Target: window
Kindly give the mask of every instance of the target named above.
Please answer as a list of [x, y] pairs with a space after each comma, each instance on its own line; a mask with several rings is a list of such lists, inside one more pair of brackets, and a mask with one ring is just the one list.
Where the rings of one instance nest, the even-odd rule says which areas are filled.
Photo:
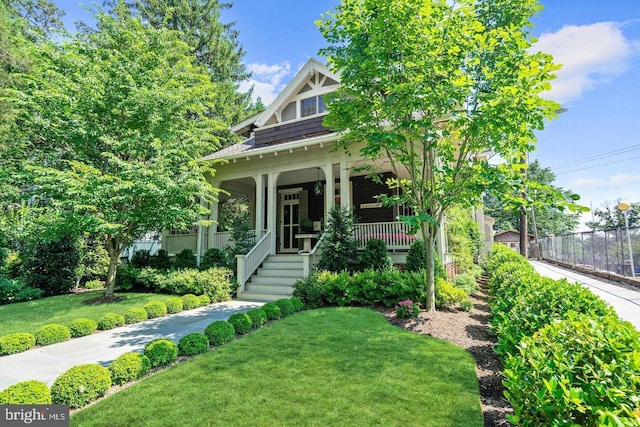
[[300, 103], [301, 117], [304, 117], [316, 114], [317, 110], [317, 97], [311, 97], [313, 98], [309, 98], [301, 100]]

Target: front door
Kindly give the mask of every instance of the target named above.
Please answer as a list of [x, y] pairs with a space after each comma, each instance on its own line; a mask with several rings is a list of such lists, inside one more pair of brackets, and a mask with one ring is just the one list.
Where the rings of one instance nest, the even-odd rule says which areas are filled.
[[299, 193], [284, 193], [280, 195], [282, 196], [281, 202], [280, 235], [280, 252], [298, 252], [298, 240], [295, 235], [299, 234], [300, 211], [299, 198]]

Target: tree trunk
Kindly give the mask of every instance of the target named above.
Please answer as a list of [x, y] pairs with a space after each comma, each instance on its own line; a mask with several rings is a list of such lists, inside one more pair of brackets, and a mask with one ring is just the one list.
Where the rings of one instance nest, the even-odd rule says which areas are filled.
[[434, 258], [435, 234], [431, 229], [431, 225], [423, 225], [422, 230], [422, 236], [425, 244], [426, 258], [425, 272], [426, 278], [426, 286], [425, 290], [426, 300], [425, 309], [427, 312], [432, 313], [436, 311], [435, 306], [435, 278], [434, 271], [435, 265]]
[[115, 242], [111, 241], [107, 241], [107, 250], [109, 257], [109, 266], [107, 275], [105, 295], [106, 297], [110, 297], [114, 296], [115, 282], [117, 268], [119, 261], [120, 253], [117, 248], [118, 246]]

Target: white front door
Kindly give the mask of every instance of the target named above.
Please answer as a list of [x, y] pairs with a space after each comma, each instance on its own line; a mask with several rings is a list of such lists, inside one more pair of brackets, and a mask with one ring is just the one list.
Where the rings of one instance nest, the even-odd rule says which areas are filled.
[[280, 235], [280, 252], [298, 252], [298, 240], [295, 235], [299, 234], [300, 213], [299, 198], [299, 193], [281, 193], [281, 202]]

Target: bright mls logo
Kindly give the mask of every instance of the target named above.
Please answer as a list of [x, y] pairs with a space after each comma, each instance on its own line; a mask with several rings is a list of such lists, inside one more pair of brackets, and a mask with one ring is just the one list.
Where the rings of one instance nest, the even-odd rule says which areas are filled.
[[4, 427], [21, 426], [30, 425], [28, 426], [51, 427], [69, 427], [69, 405], [0, 405], [0, 425]]

